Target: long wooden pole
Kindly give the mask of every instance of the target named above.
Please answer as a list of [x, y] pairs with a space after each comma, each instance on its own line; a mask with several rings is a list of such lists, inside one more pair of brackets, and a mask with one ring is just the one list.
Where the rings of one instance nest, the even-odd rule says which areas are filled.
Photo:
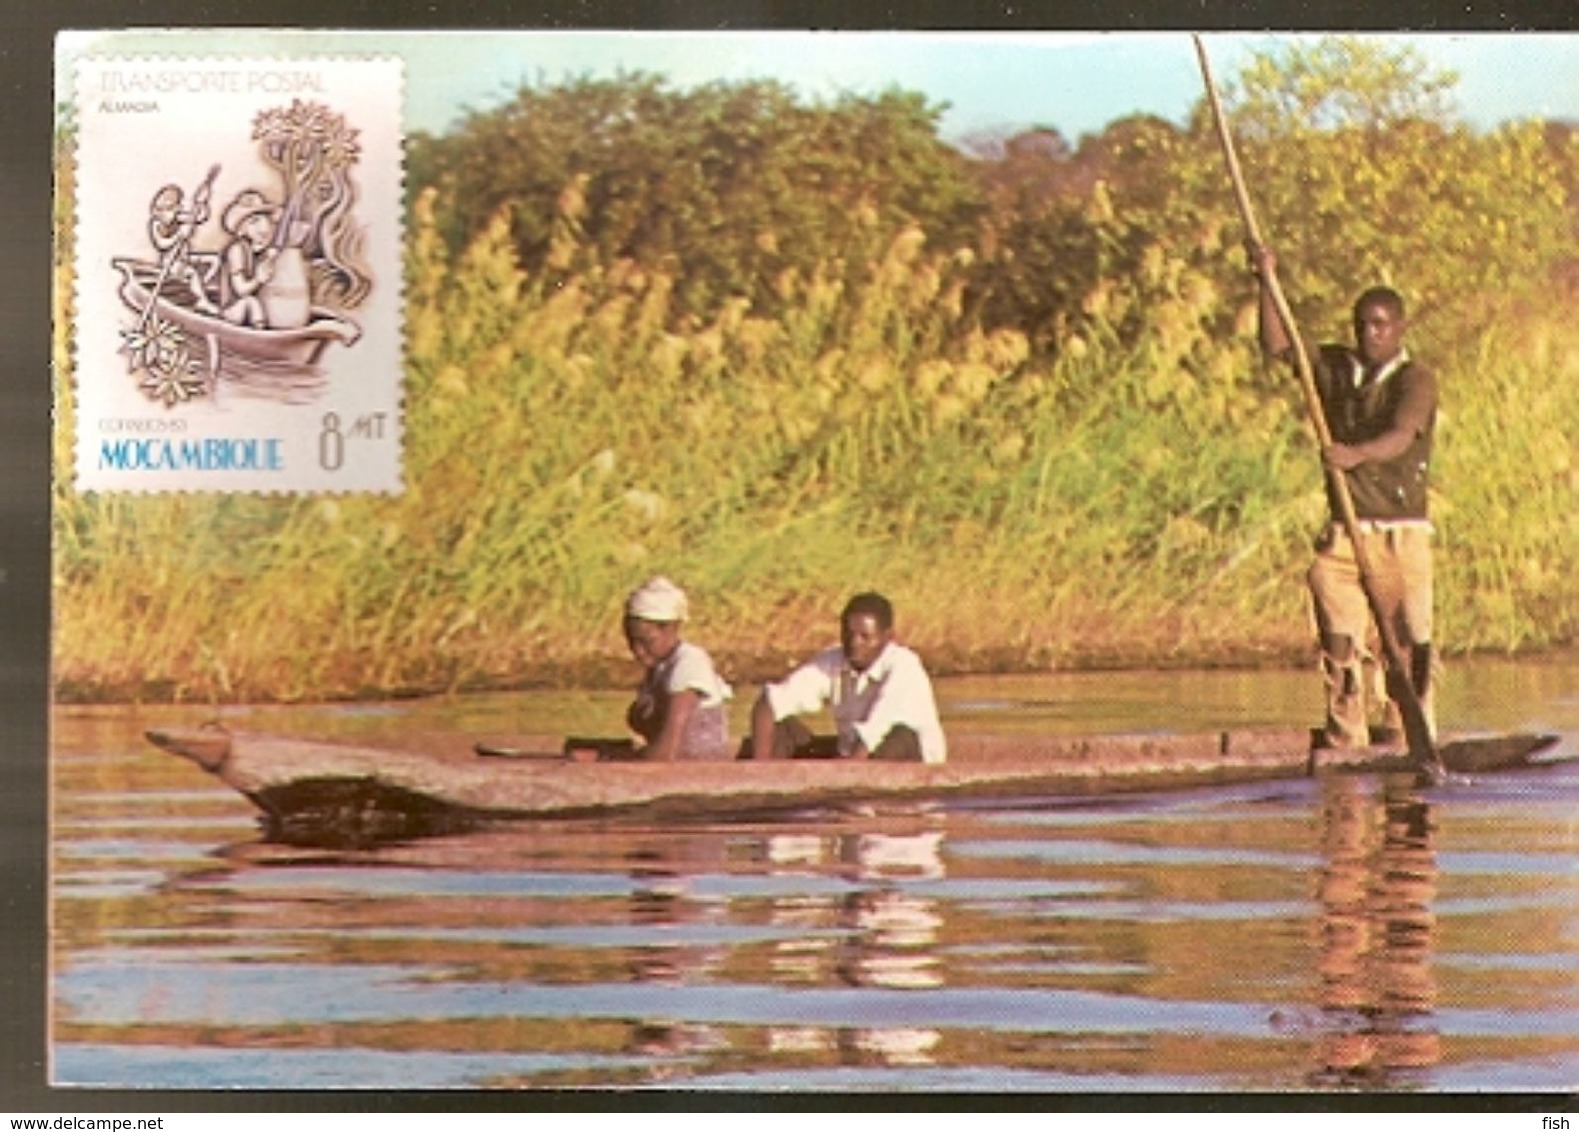
[[[1352, 544], [1361, 585], [1378, 629], [1388, 673], [1389, 690], [1399, 706], [1409, 753], [1421, 769], [1439, 774], [1441, 765], [1435, 743], [1398, 636], [1377, 596], [1374, 571], [1361, 532], [1345, 473], [1337, 468], [1325, 466], [1343, 526]], [[1334, 441], [1316, 385], [1311, 359], [1291, 308], [1274, 269], [1265, 269], [1262, 275], [1263, 283], [1290, 340], [1308, 414], [1324, 452]], [[1259, 248], [1264, 245], [1201, 36], [1194, 35], [1193, 40], [1217, 132], [1240, 211], [1250, 242]]]
[[[148, 300], [138, 322], [137, 331], [141, 332], [145, 327], [160, 296], [160, 292], [168, 277], [170, 269], [190, 241], [190, 231], [181, 236], [164, 256]], [[194, 192], [193, 203], [194, 226], [201, 223], [207, 214], [207, 204], [213, 184], [220, 171], [218, 164], [212, 166], [206, 178]]]

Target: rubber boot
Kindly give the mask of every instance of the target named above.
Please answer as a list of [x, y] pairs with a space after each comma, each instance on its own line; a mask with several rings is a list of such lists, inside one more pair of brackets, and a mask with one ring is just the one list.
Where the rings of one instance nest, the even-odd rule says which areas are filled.
[[1352, 639], [1345, 635], [1322, 637], [1321, 663], [1326, 687], [1327, 715], [1322, 735], [1326, 746], [1341, 749], [1364, 747], [1370, 739], [1367, 724], [1362, 661]]

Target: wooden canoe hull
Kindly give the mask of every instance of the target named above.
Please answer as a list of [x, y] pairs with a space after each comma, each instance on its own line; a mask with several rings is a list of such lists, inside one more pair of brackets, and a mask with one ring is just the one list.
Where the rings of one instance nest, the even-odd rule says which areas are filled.
[[[490, 821], [619, 815], [718, 817], [886, 800], [1065, 797], [1296, 777], [1332, 771], [1407, 772], [1414, 769], [1405, 751], [1372, 748], [1358, 751], [1311, 750], [1309, 731], [1224, 732], [1195, 735], [1160, 734], [1022, 738], [971, 735], [950, 738], [950, 762], [941, 765], [825, 760], [770, 762], [578, 763], [547, 755], [554, 747], [547, 739], [495, 740], [487, 748], [518, 753], [517, 758], [479, 758], [471, 742], [455, 736], [420, 739], [409, 749], [388, 749], [210, 729], [148, 732], [154, 745], [199, 764], [252, 801], [265, 816], [270, 838], [301, 843], [360, 843], [449, 832]], [[1449, 771], [1462, 774], [1523, 767], [1557, 743], [1556, 735], [1517, 735], [1452, 738], [1439, 751]]]
[[[230, 322], [216, 315], [207, 315], [166, 298], [162, 290], [152, 301], [154, 311], [196, 339], [214, 339], [222, 353], [231, 353], [252, 359], [298, 366], [314, 365], [330, 344], [353, 345], [361, 335], [360, 328], [323, 308], [313, 308], [307, 325], [288, 329], [255, 328]], [[133, 312], [148, 308], [158, 274], [158, 266], [118, 257], [111, 262], [123, 275], [119, 293], [123, 301]]]

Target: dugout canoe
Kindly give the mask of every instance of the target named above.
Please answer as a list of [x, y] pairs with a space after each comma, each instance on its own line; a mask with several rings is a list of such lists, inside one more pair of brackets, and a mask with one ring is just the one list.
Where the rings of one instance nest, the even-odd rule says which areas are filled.
[[185, 290], [184, 284], [174, 280], [159, 281], [159, 265], [122, 257], [113, 259], [112, 264], [123, 276], [119, 291], [122, 300], [133, 312], [151, 309], [195, 340], [211, 342], [222, 364], [227, 355], [297, 367], [314, 365], [330, 344], [352, 345], [361, 337], [361, 328], [326, 308], [312, 307], [308, 324], [297, 328], [258, 328], [231, 323], [217, 314], [205, 314], [195, 309], [190, 292], [183, 295], [185, 303], [174, 297]]
[[[952, 736], [946, 765], [825, 760], [644, 763], [574, 761], [560, 756], [561, 744], [544, 737], [407, 736], [400, 748], [316, 741], [212, 728], [148, 731], [153, 745], [197, 764], [249, 799], [262, 813], [267, 837], [295, 843], [363, 843], [447, 833], [494, 821], [617, 816], [722, 817], [890, 800], [967, 798], [1030, 799], [1155, 790], [1305, 776], [1337, 771], [1406, 772], [1414, 768], [1405, 750], [1382, 748], [1340, 751], [1313, 748], [1310, 731], [1296, 730], [1068, 737]], [[1536, 766], [1559, 739], [1552, 734], [1453, 736], [1439, 751], [1449, 773], [1468, 774]]]

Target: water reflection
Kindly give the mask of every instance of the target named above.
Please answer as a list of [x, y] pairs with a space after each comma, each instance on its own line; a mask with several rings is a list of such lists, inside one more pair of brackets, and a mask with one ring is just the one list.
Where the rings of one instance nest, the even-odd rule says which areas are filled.
[[[632, 949], [629, 972], [632, 982], [668, 986], [688, 986], [710, 982], [727, 957], [727, 948], [664, 941], [665, 929], [718, 920], [724, 902], [699, 900], [690, 890], [690, 878], [719, 870], [723, 863], [723, 841], [716, 837], [689, 837], [679, 836], [639, 843], [629, 853], [633, 886], [629, 899], [631, 925], [649, 929], [653, 943]], [[627, 1051], [647, 1057], [680, 1058], [702, 1055], [728, 1046], [728, 1041], [719, 1027], [675, 1018], [646, 1018], [633, 1021]], [[659, 1062], [651, 1067], [654, 1078], [662, 1079], [673, 1070]]]
[[[694, 822], [641, 819], [525, 823], [362, 851], [306, 851], [259, 841], [250, 806], [183, 763], [143, 748], [141, 728], [172, 721], [119, 712], [92, 726], [64, 719], [52, 757], [51, 1072], [56, 1085], [121, 1088], [632, 1087], [1113, 1092], [1322, 1089], [1558, 1090], [1579, 1079], [1573, 854], [1579, 763], [1435, 790], [1429, 807], [1404, 784], [1357, 778], [1145, 796], [824, 811]], [[1579, 659], [1472, 683], [1500, 715], [1462, 706], [1456, 718], [1499, 728], [1537, 720], [1579, 753]], [[509, 731], [504, 712], [538, 712], [545, 700], [472, 702], [402, 706], [403, 729]], [[338, 725], [329, 709], [256, 712], [255, 728], [375, 741]], [[1158, 675], [1121, 685], [1157, 699], [1129, 725], [1166, 721], [1195, 685]], [[1064, 703], [1063, 693], [1028, 679], [1001, 701]], [[1002, 710], [1010, 729], [1038, 730], [1040, 717]], [[1108, 677], [1070, 686], [1107, 694]]]
[[1323, 791], [1322, 849], [1325, 863], [1319, 875], [1318, 894], [1321, 905], [1319, 975], [1323, 1024], [1314, 1083], [1323, 1087], [1379, 1089], [1418, 1084], [1422, 1074], [1441, 1060], [1440, 1036], [1433, 1018], [1437, 991], [1432, 965], [1435, 944], [1437, 867], [1433, 845], [1434, 822], [1431, 806], [1416, 793], [1411, 776], [1337, 776], [1326, 780]]
[[[628, 949], [626, 971], [631, 983], [675, 987], [732, 986], [742, 973], [729, 967], [734, 953], [727, 941], [712, 946], [697, 925], [722, 926], [760, 914], [775, 931], [765, 959], [768, 976], [778, 986], [926, 991], [945, 985], [938, 952], [944, 920], [938, 901], [919, 887], [944, 877], [942, 817], [919, 812], [883, 815], [874, 829], [868, 814], [851, 829], [823, 826], [732, 837], [705, 830], [694, 836], [657, 832], [627, 844], [622, 854], [632, 885], [627, 901], [628, 923], [644, 932], [644, 942]], [[844, 1066], [930, 1066], [942, 1035], [937, 1028], [909, 1025], [834, 1024], [769, 1024], [760, 1037], [774, 1057]], [[624, 1052], [648, 1058], [647, 1076], [657, 1083], [693, 1071], [751, 1040], [747, 1032], [681, 1017], [632, 1018]], [[786, 882], [780, 892], [726, 880], [739, 866]]]
[[[917, 814], [920, 827], [898, 831], [837, 832], [826, 835], [774, 835], [766, 838], [765, 856], [772, 872], [782, 875], [805, 869], [835, 869], [853, 883], [843, 895], [821, 897], [802, 895], [773, 901], [773, 923], [801, 928], [804, 934], [778, 942], [771, 963], [775, 975], [797, 982], [824, 983], [826, 974], [847, 987], [929, 991], [945, 985], [938, 951], [944, 919], [939, 902], [914, 886], [944, 877], [942, 819], [934, 814]], [[833, 1054], [840, 1065], [931, 1066], [942, 1034], [935, 1028], [912, 1026], [817, 1027], [772, 1027], [768, 1034], [769, 1049], [782, 1054]]]

